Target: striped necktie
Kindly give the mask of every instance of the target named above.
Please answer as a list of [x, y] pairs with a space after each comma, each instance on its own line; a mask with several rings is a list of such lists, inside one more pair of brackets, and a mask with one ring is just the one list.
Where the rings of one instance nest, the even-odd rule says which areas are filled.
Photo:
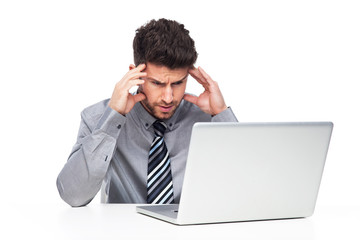
[[147, 191], [147, 203], [156, 204], [165, 204], [174, 203], [173, 187], [172, 178], [169, 155], [166, 145], [164, 141], [164, 134], [167, 127], [165, 123], [161, 121], [156, 120], [153, 125], [155, 133], [155, 137], [152, 143], [149, 154], [148, 168]]

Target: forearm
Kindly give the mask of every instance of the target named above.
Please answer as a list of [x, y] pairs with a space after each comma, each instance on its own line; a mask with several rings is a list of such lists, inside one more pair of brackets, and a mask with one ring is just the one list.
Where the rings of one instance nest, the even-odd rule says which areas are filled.
[[100, 189], [112, 158], [116, 147], [116, 140], [121, 130], [121, 122], [126, 121], [118, 116], [114, 116], [114, 114], [111, 110], [107, 110], [100, 120], [97, 127], [92, 131], [83, 119], [81, 125], [78, 140], [73, 149], [67, 162], [60, 173], [57, 180], [57, 185], [60, 195], [65, 202], [72, 206], [83, 206], [89, 203], [95, 196]]
[[60, 195], [66, 203], [72, 206], [82, 206], [89, 203], [101, 188], [102, 181], [105, 175], [113, 153], [116, 142], [114, 138], [105, 135], [104, 133], [99, 132], [87, 137], [86, 138], [81, 146], [76, 145], [72, 153], [64, 167], [60, 173], [57, 180], [57, 185]]

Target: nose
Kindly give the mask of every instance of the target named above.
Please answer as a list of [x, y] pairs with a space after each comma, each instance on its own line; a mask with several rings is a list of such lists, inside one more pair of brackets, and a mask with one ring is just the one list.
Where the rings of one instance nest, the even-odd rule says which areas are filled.
[[173, 91], [171, 87], [172, 86], [166, 86], [164, 89], [162, 96], [162, 100], [167, 104], [168, 104], [172, 103], [173, 99]]

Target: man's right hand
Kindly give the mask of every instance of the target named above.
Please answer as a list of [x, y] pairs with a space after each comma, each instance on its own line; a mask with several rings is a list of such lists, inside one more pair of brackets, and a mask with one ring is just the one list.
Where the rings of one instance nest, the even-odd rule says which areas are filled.
[[109, 102], [109, 107], [116, 111], [125, 116], [133, 108], [136, 103], [145, 99], [147, 97], [143, 93], [139, 93], [133, 96], [129, 91], [132, 87], [137, 86], [144, 84], [145, 80], [139, 78], [144, 77], [148, 74], [145, 72], [141, 72], [146, 68], [146, 64], [141, 64], [136, 67], [134, 65], [130, 65], [130, 70], [116, 85], [111, 98]]

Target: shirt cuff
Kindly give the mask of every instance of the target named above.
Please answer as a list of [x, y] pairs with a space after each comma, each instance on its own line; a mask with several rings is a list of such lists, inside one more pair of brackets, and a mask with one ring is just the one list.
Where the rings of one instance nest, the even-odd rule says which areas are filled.
[[211, 121], [214, 122], [238, 122], [238, 121], [235, 115], [230, 107], [227, 108], [227, 109], [216, 115], [212, 117]]
[[117, 139], [120, 133], [122, 127], [125, 123], [126, 121], [126, 117], [114, 110], [108, 106], [107, 106], [96, 127], [95, 130], [100, 130], [113, 137]]

